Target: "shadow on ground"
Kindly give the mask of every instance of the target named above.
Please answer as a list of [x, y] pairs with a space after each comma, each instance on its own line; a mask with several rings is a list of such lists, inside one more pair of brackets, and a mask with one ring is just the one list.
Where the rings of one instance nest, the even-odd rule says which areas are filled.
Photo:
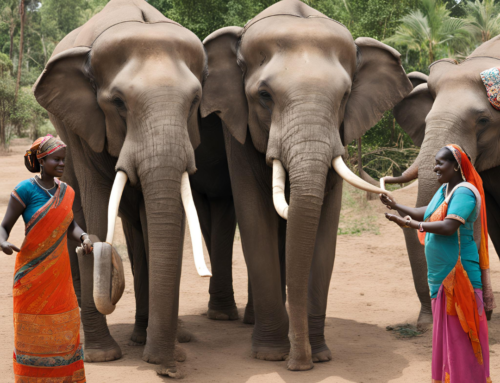
[[[288, 383], [353, 382], [386, 382], [401, 376], [403, 369], [409, 366], [408, 360], [397, 351], [405, 346], [389, 332], [378, 326], [337, 318], [327, 318], [326, 336], [333, 355], [333, 360], [326, 363], [317, 363], [313, 370], [304, 372], [291, 372], [286, 369], [286, 362], [271, 362], [256, 360], [250, 356], [252, 326], [246, 325], [240, 321], [228, 322], [211, 321], [202, 315], [181, 316], [185, 328], [193, 334], [193, 341], [181, 345], [187, 353], [187, 361], [178, 364], [185, 376], [184, 381], [247, 383], [284, 382]], [[124, 356], [121, 360], [110, 362], [114, 367], [122, 366], [137, 366], [137, 370], [154, 370], [155, 366], [143, 362], [141, 358], [143, 347], [133, 347], [126, 345], [133, 328], [132, 324], [115, 324], [110, 326], [111, 332], [122, 348]], [[383, 342], [387, 347], [387, 341], [392, 344], [390, 353], [382, 353], [379, 347]], [[220, 370], [224, 370], [226, 378], [222, 379]]]

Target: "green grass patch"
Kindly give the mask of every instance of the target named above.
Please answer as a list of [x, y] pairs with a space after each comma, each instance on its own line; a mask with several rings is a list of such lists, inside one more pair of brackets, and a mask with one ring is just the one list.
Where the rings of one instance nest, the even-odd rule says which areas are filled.
[[397, 338], [410, 338], [422, 336], [423, 332], [419, 331], [416, 327], [410, 324], [403, 324], [401, 325], [391, 326], [387, 326], [386, 329], [388, 331], [393, 331], [396, 335]]

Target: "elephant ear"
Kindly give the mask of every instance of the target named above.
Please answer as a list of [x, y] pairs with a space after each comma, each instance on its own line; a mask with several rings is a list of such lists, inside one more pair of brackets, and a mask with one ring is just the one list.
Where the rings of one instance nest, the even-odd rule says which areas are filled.
[[421, 146], [424, 140], [426, 123], [425, 122], [426, 117], [432, 108], [434, 101], [430, 91], [429, 91], [427, 83], [422, 83], [415, 88], [408, 96], [395, 107], [393, 112], [397, 122], [410, 137], [415, 145]]
[[47, 64], [45, 69], [38, 79], [34, 86], [34, 94], [40, 105], [63, 122], [66, 127], [84, 139], [95, 152], [102, 152], [105, 146], [106, 132], [105, 117], [97, 102], [96, 94], [87, 74], [86, 66], [91, 49], [87, 47], [77, 47], [62, 52], [51, 58]]
[[407, 75], [409, 79], [412, 84], [413, 88], [415, 88], [419, 85], [423, 83], [427, 83], [428, 81], [428, 76], [425, 74], [417, 71], [413, 71], [415, 72], [412, 72]]
[[344, 142], [347, 144], [360, 137], [380, 120], [384, 113], [391, 109], [407, 95], [412, 90], [412, 86], [401, 64], [399, 52], [392, 48], [374, 39], [363, 37], [355, 40], [358, 54], [358, 64], [351, 89], [351, 93], [347, 102], [344, 119]]
[[219, 116], [233, 136], [241, 143], [244, 144], [247, 132], [248, 114], [248, 107], [243, 80], [243, 73], [238, 64], [237, 57], [237, 48], [240, 34], [243, 28], [239, 27], [225, 27], [209, 35], [203, 42], [207, 53], [208, 63], [208, 76], [205, 81], [203, 87], [203, 94], [200, 108], [201, 116], [204, 118], [214, 112]]

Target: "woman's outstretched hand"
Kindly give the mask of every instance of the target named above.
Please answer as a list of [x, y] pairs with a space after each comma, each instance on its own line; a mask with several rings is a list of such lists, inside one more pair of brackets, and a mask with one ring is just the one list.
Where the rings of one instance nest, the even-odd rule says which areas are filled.
[[406, 222], [407, 221], [403, 218], [399, 216], [387, 213], [385, 213], [385, 217], [390, 221], [394, 222], [400, 226], [400, 227], [405, 228]]
[[9, 242], [5, 241], [1, 243], [0, 244], [1, 251], [8, 255], [12, 255], [13, 253], [13, 251], [19, 252], [20, 250], [19, 248]]
[[379, 198], [380, 198], [381, 202], [389, 209], [395, 209], [396, 203], [397, 205], [396, 201], [385, 194], [381, 194]]

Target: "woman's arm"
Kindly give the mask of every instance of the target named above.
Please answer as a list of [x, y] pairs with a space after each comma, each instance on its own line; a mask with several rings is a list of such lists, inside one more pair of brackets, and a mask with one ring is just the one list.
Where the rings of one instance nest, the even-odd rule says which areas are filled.
[[[411, 220], [409, 224], [409, 228], [415, 229], [419, 229], [421, 224], [424, 231], [427, 232], [442, 235], [449, 236], [454, 234], [460, 228], [461, 222], [454, 219], [447, 218], [442, 221], [430, 222], [420, 222], [416, 220]], [[396, 223], [400, 226], [404, 228], [407, 222], [404, 218], [391, 214], [386, 214], [387, 219]]]
[[93, 244], [90, 239], [88, 234], [84, 233], [83, 229], [77, 224], [74, 219], [70, 225], [69, 225], [67, 233], [68, 238], [77, 242], [81, 242], [84, 250], [85, 254], [90, 254], [93, 250]]
[[390, 199], [387, 195], [383, 194], [380, 197], [381, 202], [389, 208], [393, 210], [397, 210], [399, 214], [403, 217], [404, 216], [410, 216], [413, 220], [423, 221], [425, 213], [427, 207], [412, 208], [397, 203], [394, 199]]
[[11, 196], [9, 202], [8, 207], [3, 220], [0, 226], [0, 250], [9, 255], [13, 254], [13, 251], [19, 252], [21, 250], [19, 248], [7, 241], [10, 235], [12, 229], [16, 222], [23, 212], [25, 208], [18, 200]]

